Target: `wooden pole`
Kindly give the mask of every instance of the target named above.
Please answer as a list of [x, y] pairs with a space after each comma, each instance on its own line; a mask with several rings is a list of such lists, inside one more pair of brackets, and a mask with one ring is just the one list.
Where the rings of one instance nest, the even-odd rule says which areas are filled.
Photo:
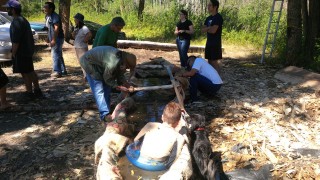
[[182, 110], [186, 110], [184, 109], [184, 105], [183, 98], [181, 96], [180, 92], [178, 88], [179, 84], [174, 78], [172, 74], [170, 66], [165, 66], [169, 75], [171, 81], [175, 91], [178, 101], [179, 105], [180, 105]]
[[161, 86], [156, 86], [140, 87], [131, 87], [129, 88], [129, 92], [142, 91], [149, 91], [154, 90], [165, 89], [169, 89], [173, 88], [173, 85], [159, 85]]

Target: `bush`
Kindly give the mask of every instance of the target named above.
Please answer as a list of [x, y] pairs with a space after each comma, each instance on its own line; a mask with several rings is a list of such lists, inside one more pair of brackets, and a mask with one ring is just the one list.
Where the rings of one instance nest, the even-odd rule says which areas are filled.
[[[121, 16], [126, 20], [126, 25], [123, 30], [126, 34], [128, 39], [144, 40], [148, 40], [173, 43], [175, 39], [174, 30], [179, 18], [179, 9], [185, 9], [185, 7], [176, 3], [178, 1], [167, 1], [163, 6], [152, 4], [152, 1], [146, 1], [142, 20], [138, 19], [137, 6], [133, 0], [111, 0], [101, 1], [100, 7], [96, 8], [98, 0], [91, 1], [85, 0], [72, 0], [70, 17], [72, 17], [78, 12], [84, 14], [86, 20], [92, 21], [104, 25], [109, 23], [114, 16]], [[270, 14], [271, 1], [267, 0], [259, 0], [258, 2], [254, 0], [229, 0], [228, 2], [221, 5], [219, 10], [224, 19], [223, 32], [223, 43], [253, 46], [260, 50], [262, 48]], [[199, 44], [203, 45], [206, 39], [205, 34], [201, 34], [200, 29], [203, 24], [205, 19], [209, 14], [206, 12], [193, 12], [188, 8], [189, 18], [194, 23], [195, 33], [193, 39], [192, 44]], [[24, 13], [30, 19], [34, 21], [43, 21], [44, 15], [41, 11], [42, 6], [38, 2], [32, 1], [25, 3], [26, 0], [24, 0]], [[276, 46], [276, 51], [278, 55], [283, 51], [284, 46], [282, 45], [283, 37], [279, 37], [282, 44]], [[284, 27], [285, 21], [281, 21], [280, 27]], [[283, 36], [284, 29], [278, 34]]]

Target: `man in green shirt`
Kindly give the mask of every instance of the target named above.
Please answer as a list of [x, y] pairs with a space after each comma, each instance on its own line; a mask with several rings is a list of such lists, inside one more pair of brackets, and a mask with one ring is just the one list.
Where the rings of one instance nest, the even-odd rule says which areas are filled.
[[110, 46], [117, 47], [117, 42], [119, 34], [119, 33], [125, 25], [125, 21], [120, 17], [116, 17], [112, 19], [111, 23], [106, 25], [102, 27], [98, 30], [94, 39], [93, 45], [92, 48], [99, 46]]
[[127, 92], [130, 85], [127, 81], [124, 76], [126, 69], [130, 69], [131, 72], [133, 72], [136, 64], [136, 56], [130, 53], [122, 51], [116, 48], [109, 46], [99, 46], [86, 52], [80, 59], [81, 67], [85, 70], [87, 79], [93, 93], [100, 115], [100, 119], [104, 121], [109, 121], [111, 112], [110, 111], [110, 97], [111, 89], [115, 88], [123, 92]]

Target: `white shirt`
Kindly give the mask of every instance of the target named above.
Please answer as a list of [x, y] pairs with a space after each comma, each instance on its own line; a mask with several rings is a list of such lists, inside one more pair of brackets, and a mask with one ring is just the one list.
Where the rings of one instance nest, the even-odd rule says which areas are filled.
[[75, 37], [74, 46], [76, 48], [87, 48], [88, 46], [88, 44], [84, 42], [85, 36], [91, 31], [87, 28], [89, 27], [84, 26], [80, 29], [79, 29]]
[[223, 82], [220, 77], [218, 73], [205, 59], [201, 58], [196, 58], [193, 64], [192, 69], [194, 69], [198, 70], [198, 73], [203, 76], [207, 78], [214, 84], [222, 84]]

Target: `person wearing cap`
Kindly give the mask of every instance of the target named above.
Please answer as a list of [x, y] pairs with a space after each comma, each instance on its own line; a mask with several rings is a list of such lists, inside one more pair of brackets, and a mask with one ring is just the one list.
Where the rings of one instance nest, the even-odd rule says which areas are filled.
[[55, 6], [53, 2], [45, 2], [45, 4], [43, 8], [44, 14], [45, 12], [46, 25], [48, 29], [47, 44], [48, 42], [51, 49], [51, 53], [53, 61], [53, 72], [50, 76], [57, 78], [61, 77], [62, 75], [66, 75], [67, 73], [62, 52], [62, 48], [64, 41], [64, 33], [62, 28], [62, 24], [60, 16], [55, 12]]
[[182, 74], [182, 77], [190, 77], [190, 90], [189, 88], [190, 94], [191, 102], [194, 103], [199, 100], [198, 96], [197, 95], [198, 90], [200, 90], [200, 92], [210, 96], [214, 96], [221, 87], [223, 82], [222, 81], [218, 73], [215, 68], [214, 68], [204, 59], [199, 57], [193, 56], [189, 56], [188, 59], [187, 63], [187, 67], [188, 71]]
[[34, 41], [33, 36], [29, 22], [21, 15], [21, 5], [19, 1], [15, 0], [9, 0], [5, 6], [3, 7], [7, 7], [8, 15], [13, 17], [10, 27], [10, 37], [12, 45], [13, 73], [21, 73], [26, 88], [26, 92], [24, 93], [24, 97], [27, 101], [42, 97], [43, 95], [41, 90], [40, 90], [38, 77], [34, 69], [33, 61], [32, 57], [34, 52]]
[[115, 88], [123, 92], [127, 92], [130, 85], [126, 79], [124, 75], [126, 69], [130, 69], [131, 72], [133, 72], [136, 65], [136, 56], [132, 54], [118, 49], [111, 46], [98, 46], [88, 51], [80, 58], [80, 62], [81, 66], [86, 72], [86, 77], [94, 96], [99, 112], [101, 120], [106, 122], [111, 120], [110, 103], [110, 97], [111, 89]]
[[[84, 17], [82, 14], [78, 13], [74, 16], [74, 21], [76, 26], [73, 32], [72, 33], [73, 38], [75, 39], [74, 44], [74, 46], [76, 54], [78, 61], [80, 61], [80, 56], [81, 58], [83, 54], [88, 51], [88, 42], [91, 38], [92, 37], [92, 33], [90, 31], [87, 26], [84, 25]], [[82, 67], [83, 77], [83, 82], [85, 82], [86, 76], [86, 74], [83, 68]]]
[[102, 27], [98, 30], [94, 39], [93, 45], [92, 48], [96, 47], [97, 46], [110, 46], [117, 47], [117, 42], [119, 34], [119, 33], [125, 25], [125, 22], [122, 17], [116, 17], [112, 19], [111, 23], [106, 25]]

